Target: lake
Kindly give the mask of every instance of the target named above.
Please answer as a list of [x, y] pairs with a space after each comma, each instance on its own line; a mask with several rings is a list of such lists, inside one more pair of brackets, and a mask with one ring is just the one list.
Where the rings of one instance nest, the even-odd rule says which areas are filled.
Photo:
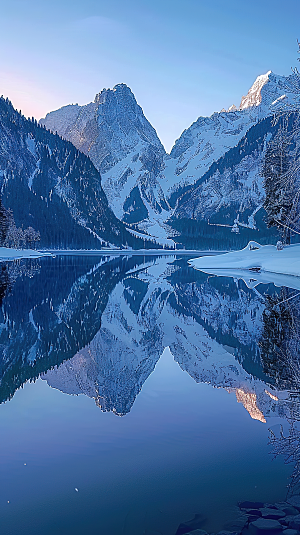
[[[0, 470], [1, 480], [0, 499], [1, 533], [8, 535], [80, 535], [89, 533], [105, 535], [175, 535], [178, 525], [198, 514], [204, 515], [203, 529], [216, 533], [237, 517], [237, 502], [242, 500], [281, 501], [298, 485], [298, 422], [299, 406], [298, 361], [299, 293], [291, 283], [289, 287], [266, 277], [260, 282], [258, 274], [219, 276], [194, 270], [188, 264], [186, 255], [172, 254], [161, 256], [61, 256], [3, 264], [0, 279], [1, 314], [0, 323], [1, 374], [0, 393]], [[291, 432], [294, 438], [291, 456]]]

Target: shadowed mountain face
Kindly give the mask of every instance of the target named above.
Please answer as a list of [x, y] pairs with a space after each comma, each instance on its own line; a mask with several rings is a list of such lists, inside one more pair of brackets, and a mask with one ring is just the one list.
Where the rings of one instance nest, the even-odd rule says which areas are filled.
[[135, 248], [143, 246], [143, 241], [131, 235], [110, 209], [104, 192], [101, 185], [101, 177], [89, 158], [80, 152], [69, 142], [37, 125], [36, 121], [27, 120], [15, 110], [9, 101], [0, 98], [0, 177], [2, 200], [4, 206], [12, 210], [17, 226], [24, 227], [32, 226], [41, 236], [40, 245], [44, 247], [65, 248], [100, 248], [104, 241], [117, 245], [129, 245]]
[[[251, 289], [241, 280], [205, 275], [188, 267], [185, 259], [148, 257], [119, 258], [65, 257], [40, 259], [38, 269], [16, 273], [3, 299], [2, 308], [0, 343], [1, 357], [1, 377], [0, 392], [2, 401], [13, 396], [14, 392], [27, 380], [41, 376], [53, 387], [69, 394], [84, 394], [95, 399], [96, 404], [104, 411], [112, 411], [121, 416], [129, 412], [145, 381], [153, 371], [165, 348], [169, 347], [175, 361], [197, 382], [204, 382], [236, 393], [237, 400], [243, 404], [253, 418], [263, 421], [271, 414], [288, 413], [289, 389], [294, 387], [292, 371], [299, 358], [297, 339], [299, 328], [297, 301], [289, 300], [289, 315], [283, 311], [279, 316], [276, 307], [281, 298], [279, 289], [270, 284]], [[277, 343], [265, 345], [266, 334], [271, 329], [282, 334]], [[281, 360], [279, 365], [275, 354], [289, 352], [289, 361]], [[288, 346], [284, 334], [289, 337]]]

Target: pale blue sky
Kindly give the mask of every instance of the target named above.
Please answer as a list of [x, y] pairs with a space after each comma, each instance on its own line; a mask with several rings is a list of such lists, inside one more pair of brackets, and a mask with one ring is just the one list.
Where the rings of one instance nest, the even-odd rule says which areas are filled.
[[25, 114], [39, 118], [47, 112], [69, 103], [85, 104], [94, 99], [95, 93], [119, 83], [125, 83], [130, 86], [142, 108], [168, 150], [180, 133], [201, 115], [208, 115], [232, 104], [238, 104], [257, 76], [271, 70], [278, 74], [289, 74], [297, 62], [297, 36], [300, 41], [300, 0], [253, 0], [246, 2], [234, 0], [146, 0], [0, 0], [1, 25], [0, 40], [0, 93], [10, 98], [15, 106]]

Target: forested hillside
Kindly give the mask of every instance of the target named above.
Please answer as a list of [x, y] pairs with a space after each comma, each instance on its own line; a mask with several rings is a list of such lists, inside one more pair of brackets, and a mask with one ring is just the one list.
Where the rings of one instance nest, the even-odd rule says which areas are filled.
[[40, 246], [59, 248], [98, 248], [108, 243], [118, 246], [128, 246], [134, 248], [149, 247], [154, 245], [130, 234], [109, 208], [106, 196], [102, 188], [100, 175], [89, 158], [75, 148], [71, 143], [48, 131], [34, 120], [28, 120], [12, 107], [11, 102], [1, 97], [0, 102], [0, 173], [2, 200], [4, 207], [11, 210], [17, 227], [22, 228], [31, 227], [40, 234]]

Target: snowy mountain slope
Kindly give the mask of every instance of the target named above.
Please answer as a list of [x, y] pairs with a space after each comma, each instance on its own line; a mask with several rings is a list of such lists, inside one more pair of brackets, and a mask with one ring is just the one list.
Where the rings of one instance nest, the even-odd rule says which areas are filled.
[[[255, 134], [261, 138], [260, 121], [273, 117], [274, 113], [300, 109], [300, 77], [296, 73], [286, 77], [269, 72], [257, 78], [246, 96], [242, 97], [239, 107], [234, 106], [208, 117], [199, 117], [176, 141], [170, 155], [166, 154], [153, 128], [144, 116], [133, 94], [125, 84], [118, 84], [111, 90], [104, 90], [96, 96], [95, 101], [85, 106], [70, 105], [50, 113], [40, 122], [53, 131], [57, 131], [90, 157], [102, 174], [102, 185], [114, 213], [134, 232], [150, 234], [163, 244], [171, 243], [167, 238], [172, 238], [178, 229], [173, 226], [173, 233], [166, 224], [176, 207], [175, 218], [182, 217], [182, 206], [181, 197], [205, 178], [206, 184], [200, 195], [192, 193], [197, 200], [197, 211], [205, 222], [217, 212], [223, 211], [224, 223], [232, 225], [239, 212], [240, 222], [252, 229], [255, 225], [255, 214], [263, 203], [264, 195], [260, 174], [265, 147], [270, 138], [267, 129], [256, 152], [247, 152], [243, 160], [235, 153], [236, 162], [232, 161], [229, 170], [215, 174], [211, 172], [212, 167], [243, 141], [247, 144], [250, 129], [256, 126]], [[184, 218], [193, 219], [193, 207], [185, 210]], [[202, 246], [191, 241], [189, 247]], [[211, 240], [206, 228], [203, 232]]]
[[40, 123], [53, 132], [57, 132], [66, 139], [70, 141], [81, 151], [88, 155], [102, 175], [102, 186], [107, 196], [110, 206], [117, 217], [129, 224], [134, 224], [149, 218], [149, 209], [159, 215], [163, 210], [169, 210], [161, 187], [155, 178], [163, 165], [164, 149], [154, 129], [144, 115], [131, 90], [124, 84], [118, 84], [112, 89], [105, 89], [96, 95], [94, 102], [84, 106], [70, 105], [49, 113]]
[[106, 196], [102, 189], [100, 175], [90, 160], [70, 143], [51, 133], [33, 121], [27, 120], [16, 111], [8, 100], [0, 98], [0, 172], [2, 201], [5, 207], [12, 210], [17, 226], [23, 227], [30, 226], [41, 233], [41, 247], [100, 248], [103, 241], [118, 245], [129, 245], [136, 248], [142, 246], [143, 242], [130, 234], [109, 208]]
[[177, 201], [176, 208], [169, 222], [174, 229], [182, 234], [181, 240], [185, 240], [188, 234], [192, 237], [214, 242], [214, 248], [239, 248], [245, 246], [251, 239], [264, 243], [278, 240], [278, 235], [274, 229], [267, 229], [264, 219], [264, 211], [263, 206], [265, 198], [262, 171], [265, 155], [269, 141], [275, 138], [283, 123], [287, 126], [291, 136], [289, 152], [291, 159], [296, 158], [300, 143], [298, 124], [298, 113], [292, 112], [273, 117], [267, 117], [251, 127], [237, 145], [227, 151], [218, 161], [213, 163], [207, 172], [191, 186], [186, 187]]
[[298, 110], [300, 106], [300, 75], [294, 74], [287, 77], [276, 75], [270, 71], [265, 75], [259, 76], [249, 90], [247, 95], [243, 97], [239, 108], [233, 106], [227, 111], [223, 110], [208, 117], [200, 117], [186, 130], [182, 134], [173, 147], [169, 158], [165, 158], [165, 168], [160, 177], [160, 182], [166, 197], [171, 200], [173, 207], [182, 187], [192, 184], [202, 176], [208, 170], [212, 163], [216, 161], [243, 138], [248, 130], [262, 119], [282, 110]]

